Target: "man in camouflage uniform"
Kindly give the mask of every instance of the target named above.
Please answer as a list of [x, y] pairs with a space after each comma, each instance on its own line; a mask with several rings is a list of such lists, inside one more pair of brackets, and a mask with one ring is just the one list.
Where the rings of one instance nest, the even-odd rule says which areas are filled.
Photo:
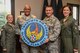
[[[60, 51], [60, 47], [59, 36], [61, 27], [60, 24], [59, 20], [53, 15], [53, 8], [51, 6], [47, 6], [45, 9], [46, 16], [44, 20], [43, 19], [44, 23], [46, 23], [49, 29], [49, 34], [48, 37], [49, 35], [48, 40], [47, 38], [45, 42], [48, 44], [47, 46], [49, 53], [59, 53]], [[46, 53], [46, 52], [45, 51], [45, 53]]]
[[[20, 31], [21, 27], [24, 23], [32, 18], [36, 18], [36, 16], [35, 16], [31, 14], [30, 15], [31, 9], [32, 8], [28, 5], [25, 5], [24, 10], [24, 15], [19, 16], [17, 20], [17, 23], [16, 24], [18, 33], [20, 34]], [[20, 39], [22, 51], [24, 53], [38, 53], [38, 51], [37, 47], [31, 47], [26, 44], [21, 40]]]

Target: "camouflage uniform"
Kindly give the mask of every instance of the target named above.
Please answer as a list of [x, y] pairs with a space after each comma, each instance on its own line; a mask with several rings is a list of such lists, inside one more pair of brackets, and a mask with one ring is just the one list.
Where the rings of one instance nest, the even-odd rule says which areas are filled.
[[[28, 20], [32, 18], [37, 18], [33, 15], [31, 15], [27, 17], [24, 15], [22, 15], [18, 17], [16, 25], [17, 27], [18, 34], [20, 34], [20, 30], [22, 25]], [[21, 40], [20, 39], [22, 51], [24, 53], [38, 53], [38, 51], [37, 47], [31, 47], [26, 44]], [[30, 49], [30, 50], [29, 51], [29, 49]]]
[[46, 16], [44, 20], [42, 21], [45, 23], [46, 23], [49, 29], [49, 41], [47, 46], [49, 53], [59, 53], [60, 51], [60, 45], [59, 36], [61, 27], [60, 24], [59, 20], [53, 15], [49, 18], [48, 20]]
[[[2, 45], [3, 49], [7, 49], [7, 51], [5, 53], [16, 53], [16, 35], [15, 35], [15, 26], [12, 24], [7, 23], [7, 24], [2, 27], [3, 30], [2, 30], [2, 32], [1, 32], [1, 45]], [[4, 53], [4, 52], [3, 52]]]
[[74, 53], [73, 50], [74, 49], [78, 49], [78, 40], [79, 34], [78, 27], [75, 23], [75, 21], [72, 16], [69, 16], [67, 20], [66, 20], [64, 23], [62, 19], [61, 22], [61, 37], [63, 44], [64, 49], [63, 47], [64, 51], [63, 49], [64, 52], [62, 53]]

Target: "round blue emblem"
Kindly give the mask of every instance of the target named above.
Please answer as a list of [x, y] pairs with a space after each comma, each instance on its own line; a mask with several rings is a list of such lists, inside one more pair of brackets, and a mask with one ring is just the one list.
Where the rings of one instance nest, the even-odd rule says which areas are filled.
[[27, 45], [35, 47], [39, 46], [45, 43], [45, 41], [48, 37], [48, 29], [47, 25], [40, 20], [36, 19], [31, 19], [27, 21], [26, 20], [25, 24], [23, 24], [22, 28], [21, 26], [21, 31], [22, 39]]

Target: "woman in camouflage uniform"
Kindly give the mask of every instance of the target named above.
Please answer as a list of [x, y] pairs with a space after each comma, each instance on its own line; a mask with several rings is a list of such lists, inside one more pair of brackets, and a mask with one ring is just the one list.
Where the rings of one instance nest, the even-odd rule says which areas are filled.
[[78, 52], [77, 48], [78, 46], [78, 29], [76, 23], [75, 25], [75, 21], [71, 15], [71, 10], [70, 6], [66, 5], [67, 6], [64, 6], [62, 10], [64, 18], [64, 19], [61, 20], [61, 38], [63, 43], [62, 43], [64, 48], [61, 48], [65, 50], [64, 51], [63, 53], [71, 53]]
[[7, 19], [7, 23], [1, 28], [3, 29], [1, 34], [2, 36], [1, 37], [1, 41], [3, 49], [3, 53], [16, 53], [16, 41], [15, 30], [15, 26], [11, 23], [13, 23], [13, 16], [10, 14], [8, 14], [6, 18]]

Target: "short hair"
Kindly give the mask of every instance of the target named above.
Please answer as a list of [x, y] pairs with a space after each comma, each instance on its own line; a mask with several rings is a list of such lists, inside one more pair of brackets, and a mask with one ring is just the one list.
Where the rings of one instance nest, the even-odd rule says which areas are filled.
[[8, 16], [12, 15], [13, 16], [12, 14], [7, 14], [6, 19], [8, 19]]
[[47, 7], [51, 7], [52, 9], [54, 8], [50, 5], [46, 6], [45, 5], [45, 10]]
[[62, 12], [63, 14], [63, 9], [66, 7], [68, 7], [71, 12], [70, 12], [69, 16], [73, 15], [72, 14], [72, 9], [70, 5], [65, 5], [64, 7], [63, 5]]

